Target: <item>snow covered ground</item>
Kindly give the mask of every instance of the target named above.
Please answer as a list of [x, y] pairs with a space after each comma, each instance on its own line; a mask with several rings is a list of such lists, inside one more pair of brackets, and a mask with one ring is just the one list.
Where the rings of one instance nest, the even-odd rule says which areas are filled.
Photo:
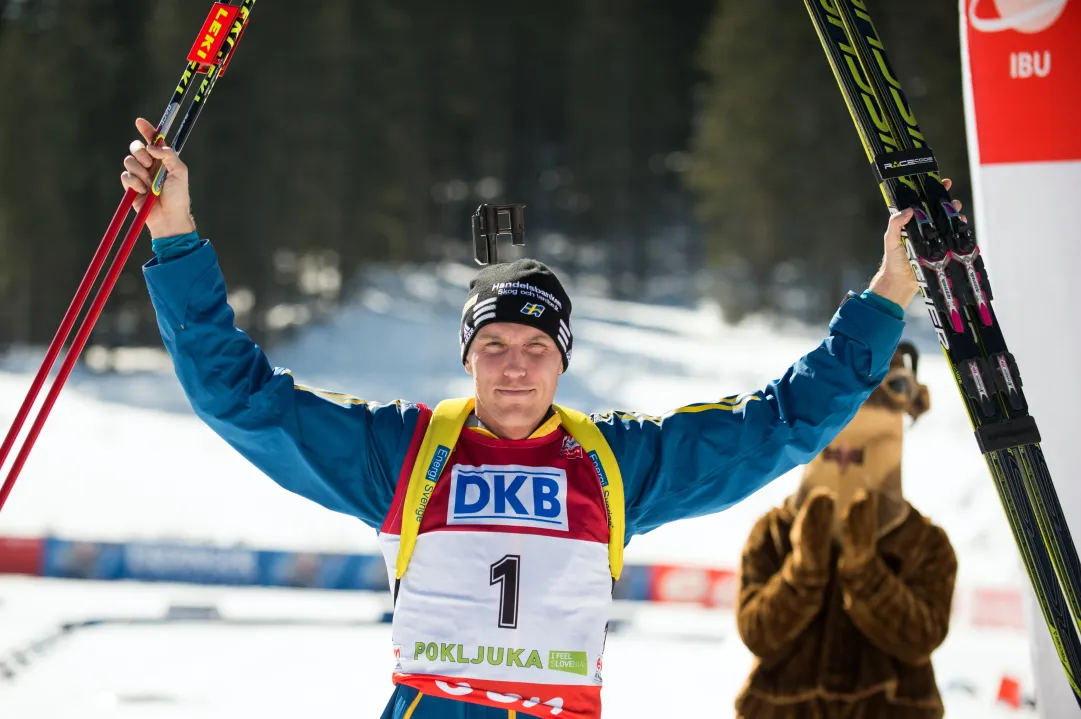
[[[390, 692], [390, 625], [370, 622], [383, 611], [383, 601], [373, 596], [300, 590], [230, 589], [159, 584], [145, 585], [0, 577], [0, 638], [52, 639], [37, 651], [26, 653], [26, 665], [14, 664], [15, 678], [0, 681], [0, 716], [39, 719], [171, 719], [178, 716], [211, 719], [256, 716], [266, 719], [318, 716], [322, 719], [378, 716]], [[733, 702], [752, 661], [735, 632], [731, 613], [668, 607], [644, 607], [633, 628], [609, 635], [605, 657], [605, 716], [631, 719], [666, 716], [731, 716]], [[977, 633], [958, 626], [936, 655], [936, 667], [950, 717], [993, 718], [1032, 715], [992, 704], [1002, 673], [1028, 681], [1027, 655], [1017, 634], [998, 631]], [[208, 621], [175, 619], [165, 623], [131, 623], [213, 606], [222, 619]], [[57, 635], [59, 621], [77, 622], [92, 618], [106, 622]]]
[[[68, 383], [0, 519], [0, 535], [125, 541], [179, 539], [231, 546], [355, 553], [376, 551], [375, 534], [355, 521], [283, 492], [192, 417], [173, 374], [155, 353], [141, 354], [159, 367], [102, 376], [80, 369]], [[147, 625], [102, 625], [71, 633], [13, 680], [0, 680], [0, 715], [18, 717], [150, 717], [252, 715], [275, 717], [305, 709], [317, 716], [376, 716], [390, 688], [386, 625], [280, 626], [191, 622]], [[774, 325], [761, 319], [729, 327], [713, 307], [690, 310], [579, 297], [574, 306], [575, 356], [556, 401], [587, 411], [617, 408], [658, 414], [682, 404], [753, 390], [778, 375], [822, 338], [826, 329]], [[291, 368], [301, 382], [385, 402], [400, 397], [426, 402], [469, 393], [470, 385], [457, 360], [456, 330], [468, 267], [444, 266], [434, 270], [375, 273], [357, 299], [326, 324], [306, 329], [270, 355], [274, 364]], [[923, 349], [919, 376], [931, 389], [932, 410], [908, 431], [904, 472], [905, 492], [917, 507], [947, 529], [960, 558], [959, 598], [972, 586], [1016, 588], [1025, 582], [1010, 533], [940, 351], [927, 337], [925, 316], [914, 314], [909, 327]], [[635, 631], [613, 637], [606, 658], [606, 716], [684, 715], [665, 703], [669, 687], [691, 684], [706, 692], [685, 709], [727, 715], [751, 660], [737, 638], [729, 613], [659, 609], [646, 612]], [[316, 592], [245, 590], [0, 578], [0, 654], [59, 622], [96, 616], [161, 616], [173, 602], [234, 603], [281, 618], [355, 612], [370, 599]], [[1027, 638], [1017, 631], [978, 631], [959, 620], [935, 660], [951, 717], [1017, 715], [992, 706], [1000, 678], [1007, 673], [1030, 687]], [[626, 561], [734, 566], [751, 523], [795, 488], [799, 471], [790, 473], [726, 513], [670, 525], [631, 541]], [[0, 374], [0, 427], [7, 428], [25, 392], [41, 351], [9, 359]]]

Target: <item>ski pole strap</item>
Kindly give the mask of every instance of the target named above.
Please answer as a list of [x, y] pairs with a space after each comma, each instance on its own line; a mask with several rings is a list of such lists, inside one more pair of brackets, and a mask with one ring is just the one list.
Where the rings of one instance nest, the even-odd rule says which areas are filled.
[[[403, 511], [395, 573], [399, 581], [405, 573], [415, 547], [423, 515], [438, 480], [457, 442], [463, 427], [474, 408], [474, 398], [443, 400], [435, 407], [410, 474]], [[610, 447], [600, 431], [586, 414], [554, 405], [564, 428], [578, 442], [593, 465], [600, 481], [609, 527], [608, 554], [613, 580], [618, 580], [622, 569], [625, 532], [624, 497], [621, 473]]]

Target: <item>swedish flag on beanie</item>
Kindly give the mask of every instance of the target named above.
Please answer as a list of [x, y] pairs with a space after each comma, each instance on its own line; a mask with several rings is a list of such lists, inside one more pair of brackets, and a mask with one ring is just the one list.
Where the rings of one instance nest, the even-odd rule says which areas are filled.
[[460, 337], [461, 355], [464, 364], [468, 349], [477, 330], [486, 324], [497, 322], [517, 323], [535, 327], [552, 338], [562, 355], [564, 372], [569, 364], [573, 342], [570, 325], [571, 301], [556, 275], [544, 264], [534, 259], [521, 259], [514, 262], [497, 264], [482, 269], [470, 283], [461, 319]]

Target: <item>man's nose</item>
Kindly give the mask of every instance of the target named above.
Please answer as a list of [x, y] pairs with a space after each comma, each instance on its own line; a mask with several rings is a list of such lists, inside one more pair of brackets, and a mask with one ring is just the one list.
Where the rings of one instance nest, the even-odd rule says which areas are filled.
[[504, 366], [504, 375], [510, 377], [520, 377], [525, 375], [526, 371], [526, 365], [522, 351], [518, 349], [511, 349], [507, 354], [507, 360]]

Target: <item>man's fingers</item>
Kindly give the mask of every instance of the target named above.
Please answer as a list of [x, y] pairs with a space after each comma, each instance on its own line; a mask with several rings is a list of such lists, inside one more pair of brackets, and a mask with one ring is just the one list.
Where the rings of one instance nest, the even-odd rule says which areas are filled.
[[148, 168], [153, 164], [153, 159], [146, 150], [143, 142], [137, 140], [130, 142], [129, 151], [131, 154], [143, 167]]
[[887, 237], [893, 238], [899, 241], [901, 235], [901, 231], [908, 222], [912, 219], [913, 211], [911, 208], [907, 208], [891, 216], [887, 231]]
[[143, 118], [138, 118], [136, 121], [136, 127], [148, 145], [149, 144], [153, 144], [156, 133], [156, 126], [152, 125], [149, 121]]
[[149, 185], [150, 180], [148, 168], [133, 156], [129, 155], [125, 159], [123, 164], [126, 171], [139, 179], [145, 184]]
[[952, 180], [948, 178], [944, 178], [942, 181], [943, 186], [948, 192], [952, 186]]
[[122, 185], [127, 189], [132, 189], [141, 194], [146, 193], [149, 185], [138, 177], [130, 172], [124, 172], [121, 176]]
[[176, 175], [182, 174], [186, 171], [186, 167], [171, 147], [160, 147], [148, 145], [146, 149], [149, 154], [155, 159], [161, 160], [164, 167], [169, 174]]

